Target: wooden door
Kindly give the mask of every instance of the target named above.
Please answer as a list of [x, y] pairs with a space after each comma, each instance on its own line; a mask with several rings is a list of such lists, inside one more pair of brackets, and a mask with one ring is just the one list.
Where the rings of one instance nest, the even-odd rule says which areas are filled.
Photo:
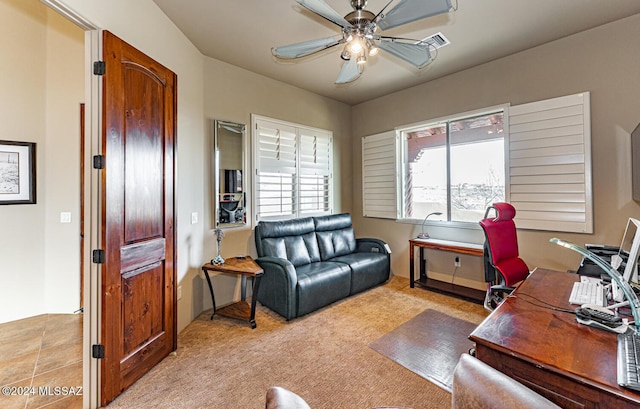
[[103, 79], [103, 124], [102, 147], [105, 160], [101, 186], [102, 246], [105, 251], [105, 260], [102, 268], [101, 333], [105, 353], [100, 366], [101, 404], [106, 405], [176, 348], [176, 291], [174, 265], [175, 259], [174, 160], [176, 100], [176, 78], [175, 74], [105, 30], [103, 37], [105, 72]]

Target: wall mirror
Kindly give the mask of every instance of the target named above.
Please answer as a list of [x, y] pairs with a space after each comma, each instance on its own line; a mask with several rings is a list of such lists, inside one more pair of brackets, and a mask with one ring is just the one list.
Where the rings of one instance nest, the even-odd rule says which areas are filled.
[[245, 225], [247, 220], [245, 177], [244, 159], [246, 126], [238, 123], [219, 120], [214, 120], [213, 163], [213, 212], [214, 228], [236, 227]]

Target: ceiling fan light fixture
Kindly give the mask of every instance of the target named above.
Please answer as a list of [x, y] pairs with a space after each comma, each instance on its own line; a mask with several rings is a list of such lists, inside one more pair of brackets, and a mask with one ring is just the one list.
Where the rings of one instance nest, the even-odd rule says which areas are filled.
[[[272, 48], [273, 55], [278, 58], [289, 59], [305, 57], [344, 44], [340, 57], [344, 61], [335, 84], [345, 84], [355, 80], [359, 77], [368, 58], [377, 55], [380, 49], [421, 69], [434, 60], [435, 55], [431, 55], [431, 51], [436, 51], [438, 40], [428, 41], [375, 34], [378, 30], [382, 31], [418, 20], [449, 12], [452, 8], [452, 0], [390, 0], [377, 14], [365, 9], [368, 0], [349, 0], [354, 10], [343, 17], [323, 0], [296, 0], [301, 6], [341, 27], [341, 35], [313, 40]], [[395, 2], [394, 6], [388, 9]]]
[[359, 37], [356, 37], [352, 39], [352, 40], [349, 44], [349, 49], [352, 53], [357, 54], [361, 52], [363, 48], [363, 46]]

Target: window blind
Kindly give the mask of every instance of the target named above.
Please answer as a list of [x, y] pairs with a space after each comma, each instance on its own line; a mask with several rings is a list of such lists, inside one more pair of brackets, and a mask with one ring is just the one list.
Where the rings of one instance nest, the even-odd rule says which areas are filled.
[[331, 151], [332, 145], [332, 138], [330, 134], [306, 129], [300, 129], [300, 172], [299, 185], [300, 213], [305, 214], [323, 212], [328, 212], [330, 207], [329, 198], [329, 192], [331, 179], [332, 159]]
[[567, 96], [510, 107], [509, 112], [509, 134], [508, 161], [510, 201], [517, 210], [516, 223], [519, 228], [555, 231], [593, 233], [592, 207], [590, 107], [589, 92]]
[[398, 138], [395, 131], [390, 131], [379, 134], [368, 136], [362, 138], [362, 174], [363, 216], [368, 217], [394, 219], [398, 218], [398, 204], [399, 200], [398, 181], [399, 158], [400, 156]]
[[284, 219], [305, 215], [330, 213], [332, 200], [332, 132], [309, 128], [256, 116], [253, 118], [255, 133], [254, 141], [256, 164], [256, 178], [255, 191], [257, 220], [264, 219]]

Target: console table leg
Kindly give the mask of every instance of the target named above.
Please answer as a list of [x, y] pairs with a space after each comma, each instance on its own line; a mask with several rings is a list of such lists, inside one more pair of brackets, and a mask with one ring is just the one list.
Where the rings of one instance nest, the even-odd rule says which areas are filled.
[[410, 288], [414, 288], [415, 271], [414, 270], [414, 245], [410, 243], [409, 258], [409, 262]]
[[424, 248], [420, 247], [419, 255], [420, 257], [420, 261], [419, 259], [420, 265], [420, 281], [424, 283], [428, 282], [427, 281], [426, 264], [426, 260], [424, 257]]
[[259, 287], [262, 275], [257, 275], [253, 280], [252, 298], [251, 301], [250, 319], [249, 321], [252, 329], [255, 329], [257, 325], [255, 320], [256, 304], [258, 295]]
[[213, 288], [211, 280], [209, 274], [207, 270], [204, 270], [205, 276], [206, 277], [211, 296], [213, 307], [212, 314], [210, 319], [212, 320], [216, 312], [216, 306]]

